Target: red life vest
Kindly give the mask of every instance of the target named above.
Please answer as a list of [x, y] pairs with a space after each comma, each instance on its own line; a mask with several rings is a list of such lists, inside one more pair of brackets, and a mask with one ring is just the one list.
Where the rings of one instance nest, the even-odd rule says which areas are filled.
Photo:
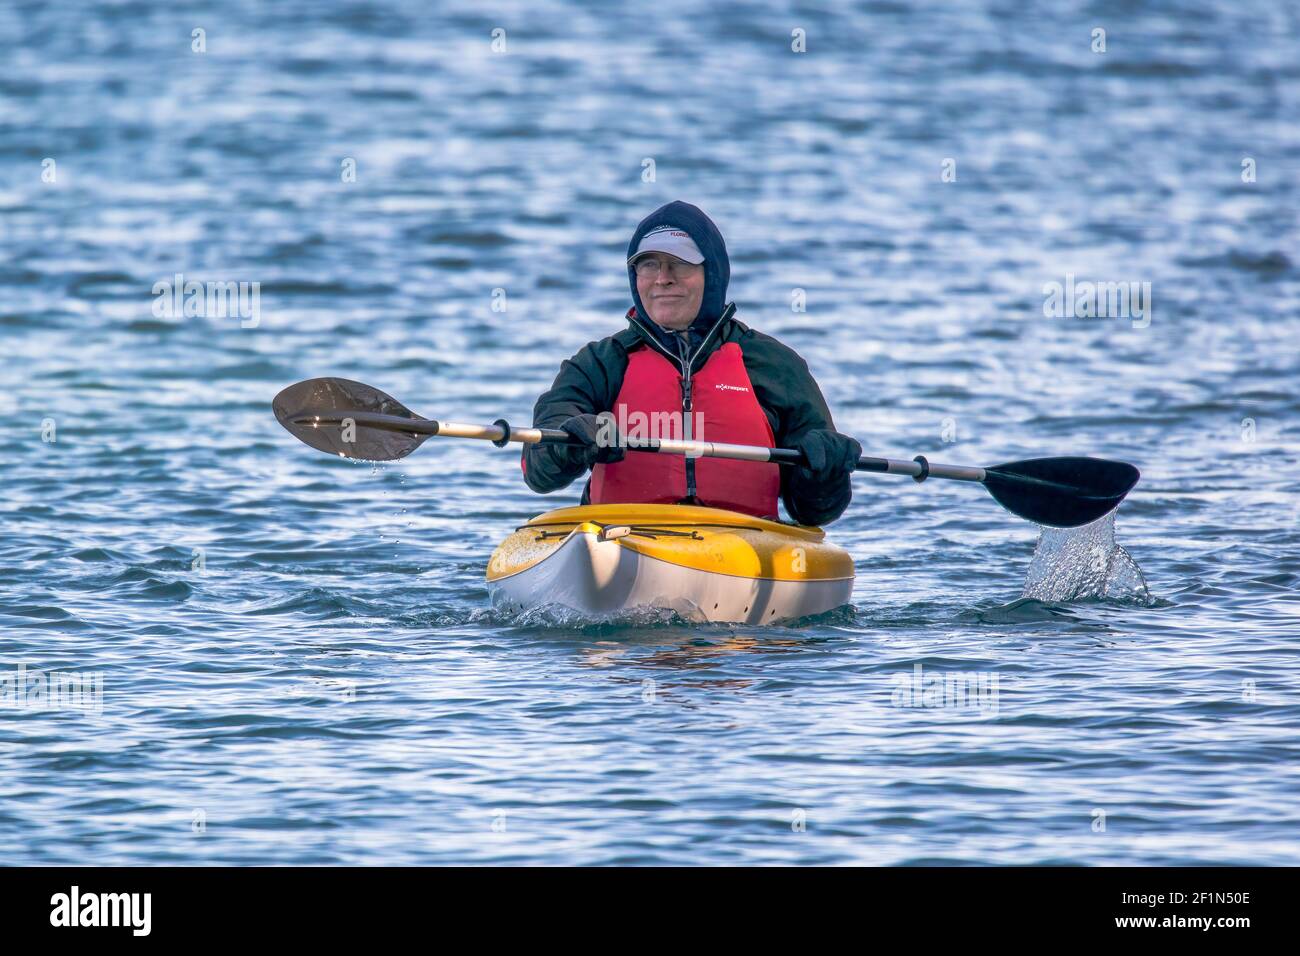
[[[733, 342], [721, 345], [691, 377], [692, 410], [688, 415], [691, 439], [772, 447], [775, 439], [770, 424], [754, 393], [739, 345]], [[627, 369], [612, 412], [620, 426], [631, 434], [657, 438], [686, 438], [680, 367], [652, 348], [642, 347], [629, 352]], [[590, 503], [679, 503], [687, 494], [687, 460], [683, 456], [629, 451], [621, 462], [594, 465], [590, 482]], [[701, 457], [693, 460], [698, 503], [757, 516], [776, 517], [780, 488], [780, 468], [775, 464]], [[670, 421], [674, 426], [670, 432], [662, 426]]]

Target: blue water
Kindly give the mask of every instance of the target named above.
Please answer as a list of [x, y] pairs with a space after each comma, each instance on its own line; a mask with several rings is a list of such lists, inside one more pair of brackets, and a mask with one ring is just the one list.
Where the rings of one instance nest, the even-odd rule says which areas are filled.
[[[1296, 389], [1300, 334], [1300, 17], [1293, 5], [1259, 2], [1074, 3], [601, 5], [236, 2], [194, 8], [80, 1], [0, 5], [0, 668], [99, 674], [98, 707], [0, 709], [0, 861], [7, 863], [1076, 863], [1085, 864], [1300, 863], [1300, 594], [1300, 403]], [[270, 416], [270, 398], [288, 383], [326, 373], [371, 382], [431, 418], [523, 421], [565, 356], [619, 327], [628, 298], [621, 256], [632, 227], [653, 207], [678, 197], [705, 207], [729, 240], [739, 316], [805, 355], [844, 430], [874, 453], [978, 465], [1045, 454], [1090, 454], [1135, 462], [1144, 478], [1112, 526], [1145, 581], [1077, 563], [1117, 555], [1047, 540], [1030, 567], [1039, 534], [971, 486], [860, 475], [852, 508], [830, 531], [858, 562], [854, 606], [793, 628], [513, 620], [488, 610], [482, 572], [494, 544], [530, 515], [577, 500], [577, 488], [541, 499], [522, 484], [515, 451], [435, 438], [404, 462], [381, 467], [331, 459], [295, 442]], [[260, 282], [259, 320], [155, 315], [153, 286], [174, 277]], [[1151, 282], [1151, 320], [1044, 317], [1046, 282]], [[924, 697], [933, 677], [982, 689], [978, 705]]]

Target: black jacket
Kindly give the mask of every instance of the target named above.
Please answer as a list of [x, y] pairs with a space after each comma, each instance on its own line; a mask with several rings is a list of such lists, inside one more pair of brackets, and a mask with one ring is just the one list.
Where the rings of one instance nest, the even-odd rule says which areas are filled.
[[[739, 344], [755, 396], [767, 417], [778, 447], [792, 447], [806, 430], [835, 428], [821, 392], [802, 357], [772, 337], [756, 331], [731, 317], [730, 307], [708, 335], [690, 367], [694, 375], [716, 348], [729, 341]], [[627, 366], [629, 350], [653, 347], [682, 367], [680, 358], [664, 349], [650, 330], [633, 315], [626, 330], [591, 343], [563, 363], [552, 387], [536, 400], [533, 427], [555, 428], [571, 416], [613, 410]], [[801, 524], [825, 524], [839, 517], [851, 501], [851, 475], [846, 474], [830, 487], [809, 485], [806, 473], [791, 467], [781, 466], [781, 496], [790, 517]], [[538, 444], [524, 446], [526, 482], [536, 492], [547, 493], [562, 489], [586, 471], [556, 445]], [[582, 495], [582, 503], [589, 503], [589, 482]]]
[[[835, 429], [828, 408], [804, 360], [790, 348], [734, 319], [734, 306], [725, 303], [730, 274], [728, 253], [718, 227], [696, 206], [674, 201], [654, 211], [638, 225], [626, 253], [630, 261], [644, 235], [658, 226], [672, 225], [688, 232], [705, 258], [704, 290], [699, 314], [685, 333], [666, 332], [649, 319], [638, 294], [634, 270], [629, 261], [628, 278], [635, 307], [628, 314], [628, 329], [589, 344], [563, 363], [552, 387], [538, 399], [534, 409], [533, 427], [555, 428], [571, 416], [612, 411], [627, 367], [629, 350], [652, 347], [670, 359], [684, 376], [688, 357], [691, 375], [698, 371], [717, 348], [730, 341], [738, 344], [757, 399], [767, 417], [778, 447], [795, 447], [803, 434], [814, 429]], [[805, 470], [781, 466], [781, 495], [790, 518], [802, 524], [825, 524], [840, 516], [851, 500], [851, 474], [846, 474], [827, 484], [817, 484]], [[527, 485], [537, 492], [548, 493], [565, 487], [587, 470], [558, 445], [526, 445], [523, 452]], [[581, 502], [589, 503], [589, 481]], [[687, 460], [688, 475], [695, 461]]]

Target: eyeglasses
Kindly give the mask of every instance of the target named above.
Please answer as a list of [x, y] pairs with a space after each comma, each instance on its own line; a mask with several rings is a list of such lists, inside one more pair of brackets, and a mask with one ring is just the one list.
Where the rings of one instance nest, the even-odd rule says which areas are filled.
[[[647, 256], [637, 260], [634, 264], [634, 269], [637, 276], [646, 277], [659, 275], [661, 268], [661, 259]], [[679, 259], [673, 258], [666, 261], [668, 274], [674, 278], [680, 278], [691, 274], [696, 270], [702, 268], [702, 264], [693, 264]]]

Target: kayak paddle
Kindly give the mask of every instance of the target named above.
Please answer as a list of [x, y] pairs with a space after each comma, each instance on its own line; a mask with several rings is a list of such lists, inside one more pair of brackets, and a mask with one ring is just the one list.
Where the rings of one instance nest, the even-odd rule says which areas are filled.
[[[577, 440], [561, 429], [512, 427], [502, 418], [487, 427], [420, 418], [386, 393], [360, 382], [331, 377], [306, 380], [283, 389], [272, 402], [276, 418], [289, 432], [315, 449], [353, 459], [387, 461], [406, 457], [431, 436], [485, 439], [502, 448], [509, 442], [579, 444]], [[938, 478], [981, 483], [1006, 510], [1035, 523], [1055, 527], [1077, 527], [1098, 519], [1117, 507], [1141, 477], [1138, 469], [1131, 464], [1087, 457], [1056, 457], [1010, 462], [986, 468], [937, 464], [919, 455], [909, 461], [862, 456], [855, 470], [909, 476], [918, 482]], [[673, 439], [641, 439], [622, 436], [628, 450], [797, 465], [805, 463], [799, 450]]]

